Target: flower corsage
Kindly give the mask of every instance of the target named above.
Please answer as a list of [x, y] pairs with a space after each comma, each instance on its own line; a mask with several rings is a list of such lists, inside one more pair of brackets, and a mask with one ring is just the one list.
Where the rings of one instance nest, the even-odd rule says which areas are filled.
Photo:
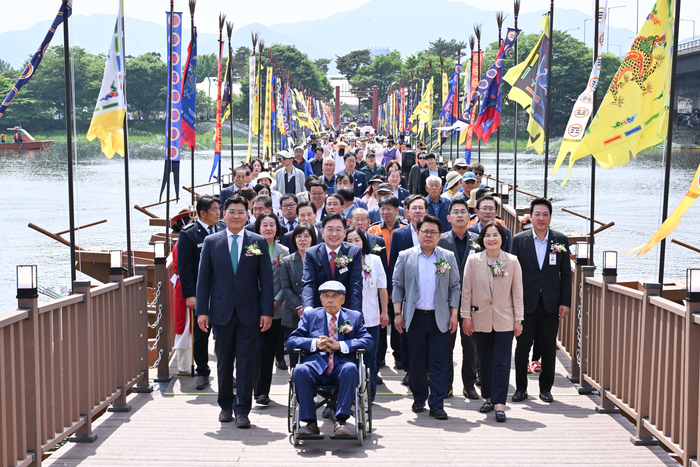
[[345, 255], [339, 255], [334, 259], [334, 263], [340, 268], [346, 268], [353, 260], [353, 259]]
[[483, 249], [482, 248], [476, 241], [471, 240], [470, 239], [469, 244], [470, 249], [475, 251], [476, 252], [477, 252]]
[[551, 251], [554, 253], [562, 253], [566, 251], [566, 246], [563, 244], [554, 244], [554, 242], [551, 246]]
[[447, 271], [451, 269], [451, 267], [448, 261], [443, 258], [439, 261], [433, 264], [436, 266], [436, 275], [444, 275]]
[[371, 276], [372, 270], [370, 266], [366, 264], [363, 264], [362, 266], [362, 270], [364, 277], [368, 277], [367, 278]]
[[285, 253], [281, 253], [278, 257], [273, 259], [273, 266], [275, 267], [279, 267], [281, 266], [281, 262], [285, 255], [283, 254]]
[[489, 268], [493, 277], [504, 277], [508, 275], [508, 273], [505, 268], [500, 262], [496, 261], [493, 265], [489, 265]]
[[258, 248], [257, 244], [253, 244], [248, 246], [245, 248], [246, 253], [245, 254], [250, 257], [253, 256], [261, 256], [262, 254], [261, 250]]
[[339, 333], [344, 335], [353, 331], [353, 326], [346, 320], [344, 320], [343, 324], [339, 327], [335, 329], [339, 332]]
[[374, 243], [374, 244], [372, 250], [373, 252], [378, 254], [379, 253], [386, 248], [383, 246], [378, 245], [380, 244]]

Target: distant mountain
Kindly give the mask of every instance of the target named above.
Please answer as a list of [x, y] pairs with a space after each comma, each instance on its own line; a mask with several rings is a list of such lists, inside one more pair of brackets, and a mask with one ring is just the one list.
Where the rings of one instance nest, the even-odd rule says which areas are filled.
[[[424, 0], [373, 0], [351, 11], [332, 15], [322, 19], [264, 26], [258, 23], [252, 23], [235, 30], [232, 37], [233, 46], [251, 46], [251, 32], [258, 32], [268, 45], [276, 43], [293, 44], [312, 59], [323, 58], [332, 59], [358, 49], [379, 47], [399, 50], [404, 57], [427, 48], [429, 43], [438, 39], [467, 41], [475, 23], [483, 24], [482, 47], [498, 39], [494, 12], [481, 10], [462, 3], [445, 0], [432, 0], [428, 9]], [[113, 15], [95, 14], [90, 16], [78, 15], [71, 16], [71, 44], [85, 48], [92, 53], [106, 53], [114, 20]], [[0, 33], [0, 57], [18, 69], [37, 49], [52, 21], [43, 21], [25, 30]], [[137, 55], [155, 51], [166, 57], [165, 30], [165, 18], [160, 22], [151, 22], [127, 17], [125, 22], [127, 55]], [[584, 20], [591, 17], [578, 11], [557, 8], [554, 17], [554, 27], [559, 30], [568, 30], [576, 38], [583, 40]], [[545, 11], [538, 11], [519, 15], [519, 27], [526, 33], [538, 33], [542, 30], [539, 24]], [[632, 30], [611, 28], [610, 32], [611, 44], [619, 44], [625, 53], [635, 34]], [[199, 33], [198, 53], [216, 53], [218, 36], [210, 33]], [[593, 33], [591, 21], [586, 21], [586, 38], [590, 44]], [[62, 45], [62, 30], [60, 27], [51, 44]], [[186, 45], [189, 41], [189, 24], [185, 21], [183, 37]], [[512, 11], [503, 26], [512, 26]], [[333, 60], [329, 73], [336, 73]], [[619, 51], [616, 46], [609, 49], [613, 52]], [[410, 20], [417, 17], [420, 23]]]

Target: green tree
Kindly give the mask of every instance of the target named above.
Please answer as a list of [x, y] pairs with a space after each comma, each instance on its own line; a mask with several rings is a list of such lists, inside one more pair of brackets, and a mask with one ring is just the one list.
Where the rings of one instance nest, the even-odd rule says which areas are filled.
[[328, 65], [330, 64], [331, 60], [329, 59], [325, 59], [321, 58], [323, 59], [318, 59], [314, 61], [314, 65], [321, 71], [324, 73], [327, 73], [329, 69]]
[[9, 62], [0, 59], [0, 73], [2, 73], [8, 71], [12, 69], [12, 67]]
[[204, 81], [208, 77], [216, 77], [218, 73], [218, 55], [214, 53], [209, 54], [198, 54], [197, 61], [197, 82], [200, 83]]
[[154, 111], [165, 110], [166, 106], [167, 82], [168, 76], [166, 63], [161, 60], [160, 54], [151, 51], [126, 62], [127, 74], [126, 82], [128, 105], [131, 111], [140, 111], [147, 120]]
[[215, 117], [215, 108], [216, 102], [211, 98], [202, 90], [197, 90], [196, 112], [199, 119], [205, 119], [214, 115]]
[[462, 56], [468, 54], [467, 49], [467, 44], [464, 42], [459, 42], [454, 39], [447, 41], [439, 37], [437, 40], [429, 43], [429, 47], [424, 51], [427, 55], [448, 57], [456, 59], [457, 51], [461, 49]]
[[[439, 56], [429, 54], [424, 51], [412, 55], [406, 58], [403, 69], [404, 80], [408, 83], [410, 80], [410, 73], [412, 70], [414, 75], [413, 88], [414, 96], [417, 95], [417, 99], [421, 99], [422, 81], [424, 78], [426, 86], [432, 76], [434, 81], [433, 114], [436, 119], [438, 118], [442, 107], [442, 102], [446, 96], [442, 96], [441, 84], [442, 82]], [[451, 57], [445, 57], [443, 69], [449, 81], [453, 73], [456, 60]]]
[[372, 63], [371, 53], [369, 49], [359, 50], [353, 51], [343, 56], [336, 56], [336, 66], [339, 72], [347, 78], [350, 81], [357, 73], [359, 69]]
[[247, 68], [248, 61], [250, 56], [251, 49], [243, 46], [241, 46], [234, 50], [232, 61], [232, 77], [234, 82], [238, 82], [242, 79]]
[[[398, 83], [400, 77], [403, 64], [400, 52], [395, 50], [385, 55], [378, 56], [369, 64], [358, 69], [356, 75], [349, 81], [353, 88], [353, 92], [371, 92], [374, 85], [378, 86], [378, 98], [380, 102], [386, 99], [387, 95], [392, 84]], [[371, 101], [371, 94], [365, 94], [364, 102]]]

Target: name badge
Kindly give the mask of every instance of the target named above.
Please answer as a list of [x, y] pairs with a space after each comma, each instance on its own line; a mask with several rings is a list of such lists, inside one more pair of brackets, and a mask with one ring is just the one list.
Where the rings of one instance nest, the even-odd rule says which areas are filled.
[[199, 248], [202, 248], [203, 247], [203, 243], [201, 243], [197, 244], [198, 249]]
[[550, 253], [549, 258], [549, 265], [553, 266], [556, 265], [557, 261], [557, 257], [556, 253]]
[[468, 255], [470, 255], [475, 254], [475, 250], [471, 249], [470, 248]]
[[343, 268], [338, 271], [340, 272], [338, 273], [343, 274], [348, 272], [348, 268], [346, 267], [347, 268]]

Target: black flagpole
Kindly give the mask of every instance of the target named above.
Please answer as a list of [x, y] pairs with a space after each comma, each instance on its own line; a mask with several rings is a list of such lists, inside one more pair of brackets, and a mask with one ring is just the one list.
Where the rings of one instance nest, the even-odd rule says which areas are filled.
[[[441, 80], [440, 87], [440, 109], [444, 105], [444, 101], [446, 96], [443, 96], [442, 91], [443, 87], [442, 84], [444, 69], [444, 56], [441, 55], [439, 58], [441, 66], [440, 67], [441, 71], [440, 76], [440, 82]], [[441, 132], [438, 132], [438, 136], [440, 144], [440, 154], [442, 157], [443, 145]]]
[[71, 261], [71, 284], [77, 280], [76, 271], [75, 244], [75, 228], [74, 205], [73, 176], [73, 152], [72, 135], [73, 131], [72, 112], [72, 89], [70, 59], [70, 52], [68, 15], [65, 15], [63, 24], [64, 36], [64, 61], [65, 83], [65, 94], [66, 100], [65, 109], [66, 125], [67, 147], [68, 180], [69, 224], [69, 230]]
[[[662, 216], [662, 223], [668, 218], [668, 209], [670, 178], [672, 149], [674, 110], [676, 98], [675, 78], [677, 67], [677, 61], [678, 39], [681, 8], [681, 0], [675, 0], [673, 44], [670, 49], [672, 52], [671, 71], [669, 87], [669, 106], [668, 125], [665, 146], [665, 165], [664, 186]], [[665, 263], [666, 240], [662, 239], [660, 247], [659, 268], [659, 282], [663, 288], [664, 271]]]
[[[496, 194], [498, 195], [500, 192], [500, 182], [499, 184], [500, 176], [500, 124], [499, 127], [496, 131], [496, 137], [497, 135], [496, 144]], [[502, 10], [500, 13], [496, 13], [496, 18], [498, 26], [498, 39], [499, 51], [502, 43], [502, 26], [506, 16]], [[501, 92], [500, 88], [498, 92]], [[501, 86], [502, 89], [502, 83]]]
[[[166, 255], [170, 253], [170, 227], [169, 223], [170, 219], [170, 176], [172, 168], [171, 153], [171, 148], [172, 144], [171, 140], [172, 124], [171, 114], [172, 92], [172, 79], [170, 75], [172, 68], [173, 41], [174, 5], [174, 0], [170, 0], [169, 33], [168, 40], [169, 44], [168, 65], [168, 89], [166, 109], [167, 109], [167, 127], [166, 150], [166, 163], [167, 167], [166, 174], [167, 179], [166, 186], [166, 212], [165, 235], [165, 241]], [[194, 186], [191, 188], [194, 190]]]
[[[195, 159], [195, 151], [194, 147], [191, 147], [191, 206], [192, 204], [191, 210], [196, 212], [195, 201]], [[191, 17], [191, 43], [193, 43], [196, 31], [194, 21], [194, 16], [196, 4], [196, 0], [189, 0], [189, 6]], [[195, 144], [196, 142], [196, 130], [195, 132]], [[196, 108], [195, 110], [195, 120], [196, 118]]]
[[[514, 150], [513, 173], [513, 183], [512, 198], [513, 196], [512, 206], [517, 209], [517, 136], [518, 130], [517, 126], [518, 120], [518, 107], [517, 103], [514, 103]], [[514, 28], [518, 29], [518, 18], [520, 6], [520, 0], [514, 0]], [[518, 64], [518, 41], [516, 37], [513, 48], [514, 56], [514, 66]]]
[[[591, 157], [591, 174], [590, 211], [589, 240], [590, 248], [589, 257], [592, 265], [595, 263], [594, 258], [594, 251], [595, 239], [594, 235], [595, 227], [595, 188], [596, 162], [595, 158]], [[598, 39], [601, 15], [599, 9], [599, 0], [595, 0], [594, 5], [594, 32], [593, 37], [594, 41], [593, 48], [593, 66], [600, 66], [597, 62], [599, 44]], [[596, 115], [597, 109], [597, 86], [593, 93], [593, 102], [592, 115]], [[606, 36], [605, 41], [610, 40]]]
[[[220, 153], [220, 158], [218, 166], [217, 178], [217, 182], [220, 188], [223, 186], [222, 173], [222, 169], [223, 159], [221, 158], [222, 138], [221, 130], [223, 123], [223, 111], [224, 111], [221, 93], [218, 86], [221, 79], [221, 74], [217, 74], [217, 90], [218, 88], [217, 104], [220, 108], [219, 113], [220, 120], [219, 133], [219, 139], [220, 145], [219, 149]], [[226, 15], [220, 12], [219, 19], [219, 42], [218, 46], [219, 50], [219, 64], [218, 68], [221, 68], [222, 63], [223, 43], [222, 33]], [[232, 173], [232, 179], [233, 177], [233, 171]]]
[[260, 123], [263, 119], [262, 110], [262, 87], [262, 65], [263, 59], [262, 55], [264, 48], [264, 41], [260, 40], [258, 45], [259, 51], [259, 61], [260, 65], [257, 70], [259, 75], [257, 80], [259, 84], [258, 89], [258, 126], [257, 153], [256, 157], [260, 157], [261, 147], [261, 127]]
[[549, 149], [551, 118], [551, 105], [552, 75], [551, 67], [552, 69], [553, 36], [553, 26], [554, 4], [554, 0], [551, 0], [550, 4], [549, 43], [548, 52], [549, 60], [549, 64], [547, 72], [547, 92], [546, 107], [545, 150], [544, 173], [544, 184], [543, 197], [547, 199], [547, 192], [548, 186], [547, 181], [548, 171]]
[[[232, 178], [235, 169], [234, 156], [234, 139], [233, 116], [232, 93], [232, 68], [231, 64], [232, 56], [231, 37], [234, 24], [233, 22], [227, 22], [228, 47], [227, 74], [227, 83], [229, 91], [228, 97], [230, 110], [229, 110], [231, 149], [231, 162]], [[230, 180], [233, 184], [233, 179]]]
[[[482, 25], [478, 24], [474, 26], [474, 31], [477, 38], [477, 49], [478, 71], [478, 80], [481, 80], [481, 51], [480, 46], [481, 30], [481, 26]], [[481, 139], [477, 137], [478, 143], [478, 162], [481, 163]]]
[[[131, 239], [130, 206], [129, 162], [128, 127], [128, 123], [127, 112], [125, 112], [123, 129], [124, 143], [124, 160], [125, 182], [126, 221], [127, 264], [127, 276], [133, 275], [133, 265]], [[126, 57], [125, 48], [125, 33], [124, 16], [122, 10], [120, 17], [122, 28], [122, 39], [121, 43], [122, 51], [122, 55], [124, 59], [123, 87], [122, 91], [124, 95], [124, 101], [126, 105], [126, 65], [125, 61]]]

